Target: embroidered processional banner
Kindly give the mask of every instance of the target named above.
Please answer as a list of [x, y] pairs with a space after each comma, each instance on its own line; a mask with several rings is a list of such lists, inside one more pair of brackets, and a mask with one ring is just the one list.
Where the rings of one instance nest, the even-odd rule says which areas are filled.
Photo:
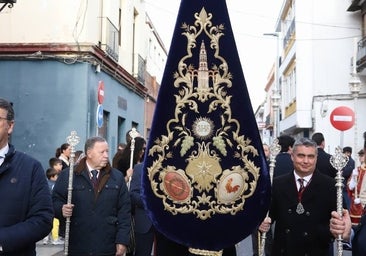
[[[195, 250], [219, 251], [240, 241], [250, 234], [264, 218], [268, 210], [270, 198], [270, 177], [256, 121], [248, 93], [245, 80], [233, 34], [225, 1], [221, 0], [182, 0], [160, 89], [144, 162], [143, 189], [142, 196], [149, 215], [158, 231], [173, 240]], [[243, 26], [251, 26], [254, 24], [243, 24]]]

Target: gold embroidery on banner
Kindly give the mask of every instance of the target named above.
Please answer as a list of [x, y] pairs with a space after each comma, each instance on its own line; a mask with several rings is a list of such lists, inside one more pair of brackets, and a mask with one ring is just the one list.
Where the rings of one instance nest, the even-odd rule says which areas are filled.
[[[187, 39], [187, 54], [181, 58], [174, 76], [174, 86], [177, 90], [175, 97], [176, 106], [174, 116], [166, 125], [166, 134], [156, 139], [149, 151], [149, 155], [155, 157], [152, 165], [147, 168], [152, 190], [157, 197], [161, 198], [165, 209], [173, 214], [194, 214], [202, 220], [209, 218], [214, 214], [234, 214], [243, 209], [246, 199], [252, 196], [256, 187], [260, 170], [248, 156], [258, 156], [258, 152], [251, 144], [251, 139], [240, 134], [240, 124], [238, 120], [232, 117], [231, 100], [234, 95], [228, 95], [227, 91], [232, 85], [232, 77], [226, 61], [220, 54], [219, 40], [223, 35], [224, 25], [213, 26], [211, 13], [207, 14], [203, 7], [199, 14], [195, 13], [195, 25], [182, 24], [183, 34]], [[204, 34], [209, 40], [209, 46], [214, 52], [213, 57], [219, 63], [209, 69], [207, 65], [207, 53], [204, 39], [200, 44], [198, 69], [188, 62], [193, 55], [191, 50], [197, 47], [197, 37]], [[234, 149], [234, 158], [240, 159], [241, 164], [223, 170], [220, 162], [228, 156], [228, 148]], [[186, 164], [185, 170], [175, 167], [170, 160], [173, 156], [173, 151], [180, 155], [173, 158]], [[217, 116], [205, 116], [205, 113]]]

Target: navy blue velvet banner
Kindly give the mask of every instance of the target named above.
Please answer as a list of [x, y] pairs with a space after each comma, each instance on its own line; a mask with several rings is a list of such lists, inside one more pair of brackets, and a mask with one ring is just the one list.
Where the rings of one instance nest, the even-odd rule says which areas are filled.
[[248, 93], [231, 26], [226, 2], [222, 0], [182, 0], [160, 89], [144, 163], [144, 168], [142, 196], [149, 215], [155, 227], [167, 237], [190, 248], [215, 251], [231, 246], [248, 236], [264, 218], [268, 209], [271, 189], [269, 172], [255, 118]]

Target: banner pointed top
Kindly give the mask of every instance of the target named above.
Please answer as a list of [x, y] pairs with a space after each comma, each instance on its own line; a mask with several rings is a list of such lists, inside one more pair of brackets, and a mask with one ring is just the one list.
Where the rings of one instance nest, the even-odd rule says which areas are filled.
[[237, 243], [250, 234], [264, 218], [268, 210], [270, 198], [270, 180], [268, 168], [239, 57], [225, 1], [200, 0], [182, 0], [180, 7], [172, 41], [158, 97], [144, 162], [144, 173], [142, 181], [142, 195], [148, 214], [156, 228], [167, 237], [190, 248], [190, 251], [201, 251], [218, 252]]

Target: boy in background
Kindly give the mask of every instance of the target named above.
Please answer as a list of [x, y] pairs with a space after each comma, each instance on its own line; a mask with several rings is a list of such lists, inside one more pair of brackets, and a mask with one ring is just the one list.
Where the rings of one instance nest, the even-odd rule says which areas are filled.
[[62, 167], [62, 160], [58, 158], [54, 157], [53, 157], [49, 159], [49, 167], [55, 169], [59, 175], [60, 171], [61, 173]]
[[[49, 187], [50, 191], [51, 194], [52, 192], [53, 188], [57, 179], [58, 175], [62, 168], [62, 163], [60, 159], [56, 158], [51, 158], [49, 162], [49, 163], [51, 167], [46, 170], [46, 174]], [[43, 244], [45, 245], [49, 243], [50, 242], [54, 245], [63, 244], [64, 242], [63, 241], [59, 239], [58, 235], [59, 227], [59, 220], [55, 218], [53, 220], [53, 227], [51, 232], [48, 236], [43, 239]], [[57, 168], [61, 166], [61, 169]], [[53, 168], [56, 167], [57, 169]]]

